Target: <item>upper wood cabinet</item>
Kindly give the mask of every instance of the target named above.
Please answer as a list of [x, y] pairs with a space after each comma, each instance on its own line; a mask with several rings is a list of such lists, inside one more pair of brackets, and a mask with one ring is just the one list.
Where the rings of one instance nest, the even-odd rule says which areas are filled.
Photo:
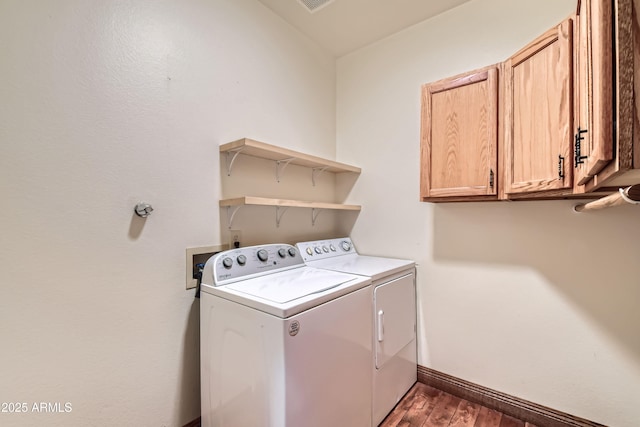
[[[594, 76], [591, 84], [593, 91], [592, 116], [594, 123], [590, 142], [603, 156], [595, 156], [589, 151], [582, 154], [590, 156], [586, 162], [590, 169], [583, 180], [584, 185], [577, 186], [575, 193], [599, 191], [604, 192], [640, 183], [640, 98], [635, 94], [640, 94], [640, 12], [640, 0], [581, 0], [579, 10], [580, 20], [586, 19], [586, 32], [592, 43], [590, 65]], [[602, 118], [602, 125], [598, 131], [597, 121]]]
[[613, 55], [614, 47], [612, 37], [613, 11], [611, 0], [581, 0], [578, 6], [575, 33], [575, 90], [576, 126], [574, 138], [574, 154], [575, 182], [576, 188], [586, 183], [613, 159]]
[[538, 38], [506, 61], [505, 68], [505, 140], [505, 192], [508, 196], [552, 191], [571, 192], [572, 181], [573, 125], [573, 33], [572, 19], [568, 19]]
[[575, 15], [538, 37], [502, 64], [423, 86], [422, 90], [421, 179], [421, 200], [440, 201], [554, 198], [597, 196], [640, 183], [640, 95], [640, 48], [640, 0], [578, 0]]
[[421, 201], [481, 200], [497, 198], [498, 114], [498, 68], [494, 66], [424, 85], [422, 89], [421, 154]]

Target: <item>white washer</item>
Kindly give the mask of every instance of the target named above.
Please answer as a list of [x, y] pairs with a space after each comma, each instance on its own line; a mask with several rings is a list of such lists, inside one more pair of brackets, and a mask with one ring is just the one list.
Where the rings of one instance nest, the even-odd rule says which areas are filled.
[[374, 335], [372, 344], [374, 351], [372, 373], [373, 377], [372, 396], [372, 425], [376, 426], [382, 421], [417, 380], [416, 312], [415, 261], [359, 255], [350, 238], [333, 239], [298, 243], [297, 247], [307, 266], [370, 277], [373, 285], [372, 320]]
[[200, 308], [201, 366], [201, 407], [203, 427], [307, 427], [346, 426], [363, 427], [371, 425], [371, 389], [372, 375], [369, 365], [372, 353], [370, 311], [372, 293], [371, 280], [366, 277], [307, 267], [295, 247], [281, 244], [240, 248], [219, 253], [207, 261], [203, 273]]

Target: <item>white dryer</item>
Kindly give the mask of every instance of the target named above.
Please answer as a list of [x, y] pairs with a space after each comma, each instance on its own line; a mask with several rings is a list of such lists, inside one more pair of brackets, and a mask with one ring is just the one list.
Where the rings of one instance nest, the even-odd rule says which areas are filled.
[[370, 308], [372, 293], [371, 280], [366, 277], [307, 267], [295, 247], [283, 244], [240, 248], [220, 253], [208, 260], [203, 271], [200, 308], [201, 366], [201, 410], [203, 427], [311, 427], [342, 426], [367, 427], [371, 425], [371, 389], [372, 375], [368, 365], [372, 355]]
[[333, 239], [298, 243], [297, 247], [307, 266], [363, 276], [371, 278], [373, 287], [371, 319], [374, 333], [372, 346], [374, 350], [372, 365], [373, 384], [372, 389], [372, 425], [376, 426], [382, 421], [417, 380], [416, 309], [415, 262], [408, 260], [367, 256], [358, 254], [350, 238]]

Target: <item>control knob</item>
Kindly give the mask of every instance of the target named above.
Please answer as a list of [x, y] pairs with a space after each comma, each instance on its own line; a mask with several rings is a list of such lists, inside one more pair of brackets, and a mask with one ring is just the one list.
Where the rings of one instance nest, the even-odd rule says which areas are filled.
[[264, 249], [259, 249], [257, 253], [257, 258], [261, 261], [266, 262], [268, 259], [268, 252]]
[[237, 263], [242, 266], [246, 264], [246, 256], [242, 255], [239, 255], [237, 258]]
[[229, 269], [231, 268], [233, 264], [233, 260], [231, 258], [227, 257], [225, 257], [222, 262], [223, 266], [227, 269]]
[[295, 257], [297, 253], [295, 248], [292, 247], [288, 249], [288, 253], [291, 257]]
[[313, 255], [313, 251], [311, 247], [307, 247], [306, 250], [307, 254], [311, 256]]
[[328, 250], [327, 246], [322, 246], [322, 248], [323, 252], [327, 253], [329, 252], [329, 248]]
[[351, 246], [349, 242], [347, 241], [342, 241], [340, 244], [342, 248], [345, 252], [349, 252], [351, 250]]
[[278, 251], [278, 255], [282, 258], [285, 258], [286, 256], [286, 250], [284, 248], [280, 248]]
[[315, 247], [314, 249], [317, 254], [321, 254], [322, 252], [320, 247]]

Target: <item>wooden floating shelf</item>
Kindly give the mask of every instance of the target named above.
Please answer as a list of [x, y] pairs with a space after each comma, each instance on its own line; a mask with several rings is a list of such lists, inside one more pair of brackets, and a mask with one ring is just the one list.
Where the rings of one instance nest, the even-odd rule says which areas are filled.
[[[219, 146], [220, 153], [226, 153], [226, 159], [227, 173], [230, 177], [234, 162], [240, 154], [275, 161], [275, 168], [276, 180], [280, 183], [280, 178], [286, 167], [290, 164], [311, 168], [311, 182], [315, 187], [317, 177], [324, 172], [339, 173], [361, 173], [361, 168], [302, 153], [246, 138]], [[275, 207], [276, 226], [280, 225], [281, 219], [288, 208], [304, 208], [311, 209], [311, 225], [315, 225], [316, 220], [321, 211], [326, 210], [351, 211], [359, 212], [362, 206], [322, 202], [293, 200], [245, 196], [241, 197], [219, 200], [219, 207], [226, 207], [229, 230], [231, 229], [235, 215], [242, 206], [268, 206]]]
[[351, 172], [357, 174], [361, 173], [361, 168], [346, 164], [287, 149], [273, 145], [245, 138], [222, 145], [219, 149], [221, 153], [237, 153], [265, 159], [277, 161], [286, 161], [291, 164], [322, 170], [335, 173]]
[[243, 206], [247, 205], [262, 206], [289, 207], [337, 210], [358, 211], [362, 210], [360, 205], [349, 205], [332, 203], [318, 202], [313, 202], [293, 200], [266, 198], [260, 197], [245, 196], [243, 197], [220, 200], [219, 203], [220, 207]]

